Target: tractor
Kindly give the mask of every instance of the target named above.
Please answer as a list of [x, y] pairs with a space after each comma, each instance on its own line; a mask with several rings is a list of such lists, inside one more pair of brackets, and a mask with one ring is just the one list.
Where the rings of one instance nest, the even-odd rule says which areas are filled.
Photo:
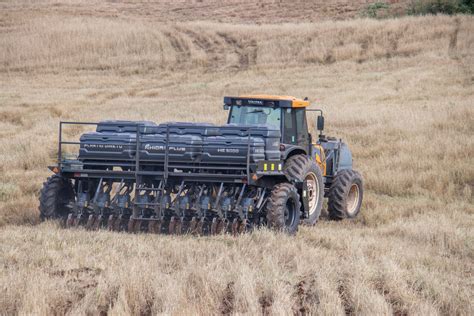
[[[61, 219], [66, 227], [84, 226], [91, 230], [103, 227], [115, 231], [179, 234], [190, 233], [200, 235], [226, 233], [237, 234], [264, 226], [291, 234], [297, 233], [299, 224], [314, 225], [320, 217], [324, 198], [328, 199], [327, 208], [328, 218], [336, 220], [355, 218], [360, 211], [363, 195], [363, 179], [353, 168], [351, 151], [342, 140], [324, 135], [324, 118], [322, 110], [309, 108], [309, 100], [286, 96], [256, 95], [244, 95], [237, 97], [224, 97], [224, 110], [229, 111], [227, 123], [223, 125], [204, 123], [169, 122], [158, 124], [148, 121], [109, 120], [98, 122], [59, 122], [58, 164], [48, 167], [54, 174], [45, 182], [40, 194], [40, 215], [42, 219]], [[76, 125], [95, 127], [95, 131], [84, 132], [78, 141], [63, 140], [64, 129]], [[316, 125], [318, 136], [309, 133], [307, 117], [310, 112], [317, 112]], [[77, 147], [72, 156], [64, 153], [64, 149], [71, 146]]]

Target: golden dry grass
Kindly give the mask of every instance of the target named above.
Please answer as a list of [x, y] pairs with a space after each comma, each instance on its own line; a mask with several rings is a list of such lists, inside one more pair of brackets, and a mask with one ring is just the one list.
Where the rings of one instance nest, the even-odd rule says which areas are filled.
[[[0, 310], [6, 314], [148, 314], [287, 313], [358, 314], [453, 314], [468, 315], [473, 313], [474, 228], [474, 136], [474, 19], [468, 16], [403, 18], [379, 21], [357, 20], [295, 24], [252, 25], [199, 22], [162, 23], [132, 15], [110, 18], [113, 4], [102, 4], [95, 14], [75, 15], [74, 3], [62, 2], [48, 13], [36, 1], [2, 5], [0, 36], [0, 262]], [[327, 134], [343, 137], [353, 149], [356, 166], [365, 177], [366, 193], [361, 217], [352, 222], [321, 222], [314, 228], [302, 228], [295, 238], [264, 231], [238, 237], [175, 237], [63, 230], [50, 223], [38, 224], [37, 197], [42, 182], [49, 174], [45, 167], [55, 159], [58, 120], [136, 119], [223, 122], [226, 116], [221, 107], [223, 95], [260, 92], [306, 96], [326, 112]], [[66, 133], [73, 138], [82, 132], [77, 128]]]

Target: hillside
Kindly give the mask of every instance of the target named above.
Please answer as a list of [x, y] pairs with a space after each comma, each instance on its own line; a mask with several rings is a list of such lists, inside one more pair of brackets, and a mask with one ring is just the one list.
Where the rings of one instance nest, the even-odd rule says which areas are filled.
[[[0, 7], [3, 11], [11, 16], [30, 17], [40, 16], [85, 17], [97, 17], [114, 18], [132, 21], [149, 21], [166, 23], [170, 22], [201, 21], [231, 23], [246, 23], [250, 24], [259, 23], [286, 23], [313, 22], [325, 20], [340, 20], [357, 17], [364, 14], [368, 5], [376, 1], [358, 0], [331, 0], [327, 1], [321, 0], [261, 0], [257, 1], [249, 0], [192, 0], [188, 1], [158, 0], [136, 1], [111, 0], [107, 1], [93, 0], [62, 1], [52, 0], [40, 0], [36, 1], [24, 0], [20, 0], [10, 3], [0, 3]], [[410, 0], [390, 0], [388, 13], [395, 15], [402, 14], [407, 10]]]
[[[270, 10], [252, 25], [248, 0], [227, 9], [204, 0], [187, 5], [180, 2], [24, 1], [0, 4], [0, 263], [0, 310], [7, 314], [209, 314], [283, 314], [292, 313], [355, 314], [472, 314], [474, 243], [474, 170], [472, 160], [474, 153], [474, 19], [469, 16], [428, 16], [380, 20], [358, 19], [335, 21], [340, 13], [345, 18], [342, 1], [321, 7], [319, 2], [296, 2], [295, 7], [314, 5], [313, 16], [282, 19], [277, 3], [288, 6], [290, 1], [268, 1]], [[49, 173], [45, 166], [55, 161], [58, 120], [146, 119], [156, 121], [192, 121], [223, 122], [222, 96], [243, 93], [271, 93], [307, 97], [326, 114], [327, 134], [345, 139], [353, 150], [356, 167], [364, 176], [366, 190], [362, 213], [355, 221], [331, 222], [324, 219], [314, 227], [302, 227], [294, 238], [263, 230], [243, 236], [191, 237], [65, 230], [52, 223], [38, 223], [38, 191]], [[83, 131], [77, 128], [66, 133], [73, 139]], [[332, 4], [341, 12], [326, 18]], [[213, 17], [196, 18], [200, 12], [206, 12]], [[170, 10], [169, 22], [159, 17]]]

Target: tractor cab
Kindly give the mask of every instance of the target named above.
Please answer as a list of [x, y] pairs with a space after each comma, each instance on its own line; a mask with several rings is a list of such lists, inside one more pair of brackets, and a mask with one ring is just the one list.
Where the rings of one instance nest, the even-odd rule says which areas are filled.
[[[237, 97], [224, 97], [224, 109], [229, 110], [228, 123], [242, 125], [268, 125], [280, 129], [281, 133], [281, 142], [285, 152], [297, 150], [302, 153], [311, 154], [311, 137], [309, 133], [306, 115], [307, 107], [310, 105], [309, 101], [289, 96], [255, 95], [245, 95]], [[318, 122], [322, 120], [322, 116], [320, 116]], [[318, 124], [318, 128], [323, 126]]]

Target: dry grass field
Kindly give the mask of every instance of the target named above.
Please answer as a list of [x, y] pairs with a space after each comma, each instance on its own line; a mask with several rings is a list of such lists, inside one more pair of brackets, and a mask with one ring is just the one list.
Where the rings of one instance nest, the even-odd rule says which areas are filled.
[[[303, 0], [290, 10], [289, 1], [263, 1], [272, 8], [283, 2], [290, 20], [280, 19], [281, 11], [272, 9], [261, 13], [253, 9], [262, 24], [251, 24], [246, 7], [252, 2], [191, 1], [195, 8], [185, 2], [91, 1], [57, 1], [0, 2], [0, 314], [185, 315], [198, 314], [319, 314], [472, 315], [474, 311], [474, 39], [474, 18], [467, 16], [433, 16], [378, 20], [361, 19], [337, 21], [317, 18], [321, 15], [334, 19], [354, 16], [324, 14], [331, 8], [341, 8], [344, 1], [332, 1], [325, 9], [315, 10], [314, 16], [306, 16]], [[326, 113], [327, 134], [345, 138], [353, 150], [356, 167], [364, 175], [366, 190], [362, 212], [356, 221], [333, 222], [322, 220], [314, 227], [302, 227], [294, 238], [264, 230], [241, 236], [194, 237], [63, 230], [54, 223], [38, 223], [38, 191], [49, 173], [45, 166], [54, 162], [57, 146], [57, 132], [59, 120], [131, 119], [223, 122], [222, 96], [243, 93], [268, 93], [306, 96]], [[67, 136], [76, 138], [83, 130], [69, 129]], [[233, 13], [227, 20], [226, 5]], [[292, 23], [270, 24], [275, 21]]]
[[[233, 0], [149, 0], [145, 1], [101, 0], [18, 0], [5, 3], [0, 2], [0, 9], [11, 14], [31, 17], [49, 15], [62, 15], [68, 17], [86, 16], [116, 18], [124, 18], [134, 21], [174, 22], [191, 21], [201, 21], [251, 23], [312, 22], [324, 20], [339, 20], [356, 17], [362, 14], [369, 3], [374, 1], [360, 0]], [[403, 14], [412, 0], [388, 0], [390, 14], [398, 15]]]

